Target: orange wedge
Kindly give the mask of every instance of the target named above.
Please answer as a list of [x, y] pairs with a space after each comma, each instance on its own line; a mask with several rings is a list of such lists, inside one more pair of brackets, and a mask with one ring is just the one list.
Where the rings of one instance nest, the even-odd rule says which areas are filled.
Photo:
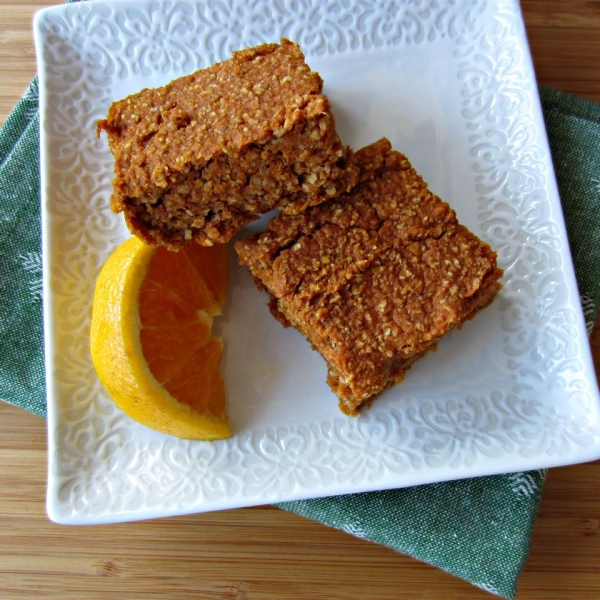
[[132, 418], [147, 427], [185, 439], [212, 440], [227, 438], [231, 433], [228, 423], [224, 385], [218, 369], [223, 341], [212, 337], [213, 317], [221, 314], [225, 299], [229, 275], [229, 264], [225, 245], [203, 247], [193, 244], [175, 253], [160, 247], [151, 247], [132, 237], [117, 248], [103, 267], [96, 285], [91, 326], [91, 355], [99, 378], [117, 405]]

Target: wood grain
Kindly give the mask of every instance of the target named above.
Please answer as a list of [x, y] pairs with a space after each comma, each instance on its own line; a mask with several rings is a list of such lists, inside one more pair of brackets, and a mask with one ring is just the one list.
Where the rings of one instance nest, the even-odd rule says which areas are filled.
[[[332, 600], [463, 599], [491, 598], [488, 594], [441, 571], [384, 548], [268, 506], [145, 522], [93, 527], [64, 527], [49, 522], [45, 513], [46, 455], [45, 421], [25, 412], [0, 402], [0, 598], [99, 599], [113, 595], [121, 599], [148, 598], [248, 600], [328, 599]], [[531, 554], [519, 583], [518, 600], [590, 600], [600, 598], [600, 461], [550, 471], [533, 537]], [[522, 4], [538, 79], [541, 83], [600, 101], [600, 0], [524, 0]], [[32, 15], [38, 8], [56, 3], [48, 0], [0, 0], [0, 124], [4, 120], [36, 71], [31, 29]], [[597, 369], [600, 374], [600, 327], [598, 323], [591, 340]]]

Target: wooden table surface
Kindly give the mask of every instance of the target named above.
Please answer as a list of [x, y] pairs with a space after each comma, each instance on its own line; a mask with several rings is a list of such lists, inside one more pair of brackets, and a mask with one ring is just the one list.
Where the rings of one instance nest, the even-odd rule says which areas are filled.
[[[45, 510], [46, 460], [45, 420], [0, 402], [0, 598], [98, 599], [113, 596], [120, 599], [171, 598], [247, 600], [259, 599], [298, 600], [477, 599], [492, 596], [468, 584], [411, 558], [269, 506], [127, 524], [87, 527], [65, 527], [49, 522]], [[600, 461], [550, 471], [533, 536], [531, 554], [518, 585], [518, 600], [600, 599]], [[523, 0], [522, 5], [540, 83], [600, 101], [600, 0]], [[58, 3], [51, 0], [0, 0], [0, 124], [4, 121], [36, 70], [31, 30], [31, 16], [40, 7]], [[600, 321], [591, 339], [598, 373], [600, 364]]]

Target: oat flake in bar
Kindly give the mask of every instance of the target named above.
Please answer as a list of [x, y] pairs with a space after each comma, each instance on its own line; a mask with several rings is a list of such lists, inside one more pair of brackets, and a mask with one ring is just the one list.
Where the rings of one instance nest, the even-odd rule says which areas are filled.
[[260, 289], [265, 287], [272, 297], [271, 310], [282, 323], [296, 327], [326, 359], [329, 370], [328, 383], [339, 398], [341, 411], [352, 415], [390, 385], [400, 382], [414, 361], [436, 347], [439, 340], [490, 303], [501, 287], [498, 280], [504, 272], [497, 267], [496, 252], [457, 222], [455, 211], [430, 191], [404, 155], [392, 150], [388, 140], [383, 139], [355, 153], [355, 160], [360, 169], [359, 183], [353, 190], [296, 216], [280, 215], [269, 222], [266, 231], [235, 243], [241, 264], [247, 265]]
[[175, 80], [161, 88], [147, 89], [112, 104], [106, 118], [98, 122], [98, 133], [106, 130], [115, 160], [114, 191], [111, 200], [112, 210], [124, 213], [130, 231], [148, 243], [175, 248], [192, 241], [205, 245], [227, 241], [245, 224], [276, 207], [289, 214], [295, 214], [350, 189], [356, 181], [356, 168], [347, 163], [351, 151], [344, 148], [336, 132], [334, 118], [327, 97], [321, 94], [323, 82], [318, 74], [310, 70], [298, 45], [285, 39], [279, 44], [267, 44], [234, 53], [231, 59]]

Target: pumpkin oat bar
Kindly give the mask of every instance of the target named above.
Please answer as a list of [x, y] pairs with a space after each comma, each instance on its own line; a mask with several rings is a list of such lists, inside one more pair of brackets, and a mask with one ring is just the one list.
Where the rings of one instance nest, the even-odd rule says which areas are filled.
[[404, 155], [392, 150], [388, 140], [383, 139], [355, 153], [355, 159], [360, 169], [358, 185], [351, 191], [298, 215], [280, 215], [269, 221], [266, 231], [235, 243], [240, 262], [248, 266], [259, 288], [266, 288], [272, 297], [271, 310], [283, 324], [295, 326], [327, 360], [329, 372], [328, 383], [339, 398], [341, 411], [355, 415], [360, 407], [373, 399], [388, 386], [401, 381], [414, 361], [436, 347], [439, 340], [490, 303], [501, 287], [498, 281], [503, 272], [497, 265], [495, 252], [458, 222], [454, 211], [430, 191]]
[[351, 188], [356, 183], [356, 168], [347, 162], [351, 151], [344, 148], [336, 132], [334, 118], [327, 97], [321, 94], [323, 82], [318, 74], [310, 70], [298, 45], [285, 39], [279, 44], [267, 44], [234, 53], [231, 59], [173, 81], [164, 87], [144, 90], [112, 104], [106, 118], [97, 123], [98, 135], [105, 129], [115, 161], [114, 191], [110, 203], [114, 212], [124, 212], [129, 229], [147, 243], [175, 248], [192, 241], [205, 245], [227, 241], [245, 224], [276, 207], [289, 214], [295, 214]]

